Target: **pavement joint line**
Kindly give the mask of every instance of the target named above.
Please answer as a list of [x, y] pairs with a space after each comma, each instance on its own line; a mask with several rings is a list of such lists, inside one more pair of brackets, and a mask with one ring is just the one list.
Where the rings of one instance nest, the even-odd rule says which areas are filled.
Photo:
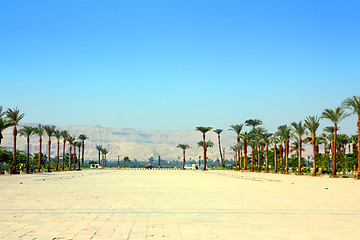
[[360, 216], [360, 212], [315, 212], [311, 211], [299, 212], [270, 212], [248, 211], [231, 211], [227, 212], [209, 211], [95, 211], [91, 212], [87, 211], [62, 211], [60, 212], [14, 212], [0, 213], [0, 215], [9, 214], [35, 214], [33, 213], [40, 214], [97, 214], [107, 214], [111, 213], [116, 214], [125, 214], [123, 213], [130, 214], [208, 214], [227, 215], [238, 214], [242, 215], [246, 214], [246, 215], [250, 214], [261, 215], [356, 215]]
[[[218, 212], [222, 211], [231, 212], [235, 212], [256, 211], [256, 210], [264, 212], [273, 211], [291, 211], [300, 212], [307, 211], [311, 211], [313, 210], [281, 209], [227, 209], [220, 209], [218, 208], [214, 209], [210, 208], [212, 209], [206, 209], [196, 210], [196, 212]], [[80, 212], [86, 209], [17, 209], [13, 208], [15, 209], [0, 209], [0, 214], [3, 210], [5, 212], [3, 213], [10, 212], [19, 212], [17, 211], [24, 212], [35, 212], [36, 215], [36, 211], [40, 212], [44, 212], [46, 211], [51, 212], [60, 211], [67, 212], [64, 210], [71, 211], [76, 210]], [[116, 209], [105, 209], [105, 211], [110, 213], [123, 212], [142, 212], [139, 210], [144, 208], [130, 208], [132, 209], [126, 211], [122, 209], [118, 209], [114, 208]], [[315, 210], [318, 212], [359, 212], [360, 214], [360, 209], [352, 210], [323, 210], [319, 209], [321, 210]], [[161, 209], [159, 209], [155, 208], [151, 209], [149, 207], [147, 212], [161, 212]], [[95, 208], [91, 208], [93, 209], [87, 209], [85, 210], [90, 210], [89, 213], [95, 212], [99, 212], [99, 209]], [[173, 209], [175, 213], [176, 212], [180, 212], [184, 209]], [[184, 211], [190, 212], [190, 211], [185, 209], [186, 210]]]

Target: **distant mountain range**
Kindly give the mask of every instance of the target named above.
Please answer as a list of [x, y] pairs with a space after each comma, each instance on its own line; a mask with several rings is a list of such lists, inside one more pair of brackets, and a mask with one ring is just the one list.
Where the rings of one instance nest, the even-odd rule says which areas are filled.
[[[66, 130], [72, 135], [78, 136], [83, 133], [89, 137], [85, 142], [85, 160], [96, 160], [99, 156], [95, 145], [101, 145], [109, 150], [108, 157], [109, 160], [117, 160], [118, 156], [122, 159], [127, 155], [130, 159], [147, 160], [151, 157], [157, 158], [159, 156], [165, 160], [173, 160], [182, 159], [182, 150], [176, 147], [178, 144], [183, 143], [189, 144], [191, 148], [186, 151], [186, 159], [190, 159], [198, 160], [199, 156], [203, 155], [202, 148], [197, 147], [197, 143], [202, 140], [202, 134], [194, 129], [184, 130], [173, 130], [165, 131], [159, 130], [149, 131], [126, 128], [112, 128], [97, 126], [90, 126], [69, 125], [65, 126], [57, 126], [61, 130]], [[221, 141], [222, 147], [225, 147], [225, 155], [226, 159], [233, 158], [234, 154], [230, 149], [236, 142], [236, 133], [225, 131], [221, 135]], [[208, 157], [213, 160], [220, 159], [217, 134], [213, 132], [208, 132], [205, 139], [214, 141], [214, 147], [208, 150]], [[12, 128], [8, 128], [3, 133], [3, 138], [1, 146], [8, 147], [12, 147], [13, 143]], [[31, 146], [30, 153], [34, 153], [39, 151], [39, 139], [37, 135], [33, 135], [30, 141]], [[18, 135], [17, 140], [17, 148], [21, 150], [26, 150], [26, 138]], [[52, 137], [51, 156], [56, 157], [57, 139]], [[43, 136], [43, 153], [47, 154], [48, 136]], [[311, 145], [305, 145], [305, 151], [304, 156], [311, 155]], [[29, 123], [23, 125], [32, 126], [36, 126], [39, 124], [33, 124]], [[62, 140], [59, 151], [62, 152]], [[66, 151], [68, 151], [68, 144], [66, 144]], [[23, 127], [19, 125], [18, 129]]]

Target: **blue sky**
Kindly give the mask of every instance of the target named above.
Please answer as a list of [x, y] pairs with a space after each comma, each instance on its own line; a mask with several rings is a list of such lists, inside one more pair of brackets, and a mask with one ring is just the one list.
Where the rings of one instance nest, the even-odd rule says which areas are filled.
[[[131, 1], [89, 0], [65, 1], [21, 1], [3, 0], [0, 4], [0, 79], [1, 87], [0, 104], [6, 108], [18, 106], [26, 115], [23, 122], [36, 122], [59, 125], [95, 125], [153, 130], [190, 129], [200, 126], [228, 129], [231, 124], [240, 123], [251, 118], [261, 119], [270, 131], [275, 131], [277, 126], [301, 120], [310, 115], [320, 115], [325, 108], [336, 108], [345, 98], [360, 94], [360, 1], [185, 1]], [[352, 116], [340, 124], [341, 132], [354, 134], [356, 130], [356, 119]], [[331, 124], [323, 119], [321, 128]]]

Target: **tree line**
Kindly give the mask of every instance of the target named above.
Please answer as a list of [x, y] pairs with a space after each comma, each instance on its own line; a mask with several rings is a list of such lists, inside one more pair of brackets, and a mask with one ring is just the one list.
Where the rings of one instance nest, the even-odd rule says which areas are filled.
[[[17, 138], [18, 132], [21, 136], [26, 137], [27, 144], [26, 163], [26, 173], [30, 173], [30, 162], [29, 164], [30, 154], [29, 148], [30, 142], [30, 137], [36, 134], [39, 138], [39, 148], [37, 168], [37, 172], [41, 172], [41, 169], [44, 164], [43, 158], [44, 156], [42, 152], [42, 145], [43, 137], [47, 135], [48, 139], [47, 171], [51, 173], [51, 168], [50, 164], [51, 160], [50, 154], [51, 148], [51, 138], [54, 137], [57, 139], [57, 154], [55, 167], [55, 171], [65, 170], [65, 164], [68, 170], [76, 169], [76, 159], [78, 163], [77, 169], [80, 169], [80, 165], [84, 166], [84, 156], [85, 140], [89, 138], [84, 133], [77, 136], [69, 134], [66, 130], [62, 130], [56, 129], [56, 127], [52, 125], [42, 125], [40, 124], [36, 127], [28, 126], [24, 126], [18, 131], [17, 127], [22, 119], [24, 118], [25, 114], [20, 112], [20, 111], [17, 107], [13, 109], [9, 108], [5, 111], [3, 111], [3, 107], [0, 105], [0, 145], [3, 138], [2, 132], [7, 128], [13, 127], [13, 147], [11, 169], [10, 173], [15, 174], [19, 172], [17, 157]], [[62, 162], [60, 162], [60, 139], [63, 139], [62, 158]], [[68, 143], [69, 151], [68, 158], [65, 153], [66, 148], [66, 143]], [[78, 160], [76, 157], [77, 154]]]
[[[230, 148], [235, 152], [235, 168], [238, 170], [248, 170], [248, 164], [251, 164], [251, 171], [254, 171], [256, 166], [259, 172], [262, 168], [265, 172], [269, 172], [269, 148], [272, 144], [271, 154], [273, 171], [277, 173], [280, 167], [284, 167], [284, 173], [289, 173], [289, 152], [295, 151], [298, 159], [297, 174], [301, 174], [301, 170], [304, 162], [302, 155], [304, 150], [302, 146], [303, 142], [312, 144], [313, 152], [313, 171], [312, 175], [316, 176], [319, 169], [316, 163], [320, 160], [322, 167], [330, 165], [330, 153], [332, 160], [332, 169], [331, 176], [336, 177], [338, 172], [337, 165], [339, 158], [343, 157], [346, 151], [345, 147], [348, 143], [352, 143], [353, 150], [351, 156], [347, 156], [347, 160], [356, 159], [358, 161], [351, 161], [357, 169], [357, 179], [360, 179], [360, 173], [359, 169], [360, 163], [360, 96], [354, 96], [344, 100], [340, 106], [334, 109], [326, 108], [320, 116], [309, 116], [304, 119], [297, 122], [292, 122], [291, 125], [280, 125], [275, 133], [268, 132], [265, 128], [261, 127], [263, 121], [256, 119], [251, 119], [247, 120], [243, 123], [231, 125], [229, 130], [236, 133], [236, 144]], [[210, 140], [206, 141], [206, 134], [211, 130], [218, 135], [218, 141], [220, 158], [222, 163], [224, 163], [224, 149], [221, 148], [220, 136], [224, 129], [216, 129], [200, 126], [195, 129], [202, 133], [202, 141], [198, 142], [198, 146], [203, 148], [204, 171], [207, 168], [207, 149], [215, 144]], [[339, 126], [340, 122], [352, 114], [357, 115], [357, 135], [348, 137], [344, 134], [338, 134]], [[333, 126], [328, 126], [324, 128], [324, 132], [319, 135], [317, 133], [321, 119], [326, 119], [332, 122]], [[176, 147], [183, 149], [183, 169], [185, 164], [185, 150], [191, 147], [187, 144], [180, 144]], [[320, 143], [324, 145], [324, 155], [320, 155], [319, 148]], [[251, 149], [251, 161], [248, 161], [247, 150], [249, 146]], [[242, 132], [244, 126], [252, 127], [249, 132]], [[290, 147], [290, 138], [295, 138], [295, 140]], [[307, 135], [311, 136], [304, 138]]]

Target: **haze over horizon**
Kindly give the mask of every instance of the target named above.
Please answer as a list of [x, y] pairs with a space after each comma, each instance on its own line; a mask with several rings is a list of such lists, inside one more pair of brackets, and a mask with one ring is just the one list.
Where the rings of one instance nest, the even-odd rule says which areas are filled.
[[[19, 107], [26, 117], [21, 122], [48, 123], [60, 126], [69, 125], [96, 125], [115, 128], [132, 128], [142, 130], [166, 130], [193, 129], [197, 126], [210, 126], [227, 130], [231, 124], [241, 123], [250, 118], [261, 119], [268, 130], [273, 133], [278, 126], [301, 120], [310, 115], [321, 115], [325, 108], [336, 108], [344, 99], [359, 94], [360, 84], [360, 30], [360, 3], [356, 1], [204, 1], [127, 1], [65, 0], [60, 2], [50, 1], [15, 1], [5, 0], [0, 2], [0, 36], [0, 77], [1, 89], [0, 104], [5, 108]], [[356, 116], [351, 116], [340, 123], [340, 133], [356, 134]], [[327, 120], [322, 120], [320, 128], [333, 124]]]

